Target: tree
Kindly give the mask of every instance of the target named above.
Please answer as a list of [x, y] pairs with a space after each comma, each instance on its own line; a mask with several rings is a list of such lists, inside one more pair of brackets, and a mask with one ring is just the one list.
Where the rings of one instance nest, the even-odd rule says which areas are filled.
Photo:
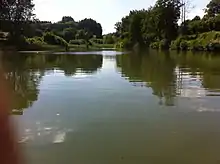
[[32, 0], [25, 0], [21, 1], [13, 0], [1, 0], [0, 5], [0, 28], [1, 30], [10, 32], [11, 39], [9, 38], [13, 43], [19, 42], [18, 41], [19, 38], [23, 33], [24, 28], [27, 28], [24, 26], [29, 26], [30, 22], [34, 16], [33, 12], [34, 6], [34, 5], [32, 2]]
[[159, 28], [155, 28], [157, 25], [157, 17], [155, 17], [156, 12], [153, 7], [150, 7], [146, 12], [145, 18], [142, 23], [142, 33], [143, 37], [142, 35], [145, 44], [148, 45], [152, 42], [153, 42], [160, 39], [161, 37], [161, 33]]
[[220, 0], [211, 0], [209, 4], [207, 6], [206, 12], [208, 16], [213, 17], [219, 14], [220, 14]]
[[62, 23], [69, 22], [75, 22], [73, 18], [70, 16], [63, 16], [62, 19], [61, 23], [62, 21]]
[[92, 19], [86, 19], [88, 18], [84, 19], [80, 21], [79, 20], [78, 27], [80, 29], [85, 29], [83, 30], [87, 31], [93, 35], [96, 35], [97, 38], [101, 38], [102, 36], [102, 28], [101, 24], [96, 22], [96, 21]]
[[32, 0], [26, 0], [20, 1], [12, 0], [6, 1], [8, 0], [1, 0], [0, 5], [0, 18], [1, 20], [16, 21], [29, 21], [34, 16], [33, 12], [34, 4], [33, 5]]
[[76, 39], [80, 39], [84, 40], [84, 41], [86, 45], [88, 49], [89, 47], [90, 41], [89, 41], [92, 37], [93, 35], [89, 32], [85, 30], [79, 30], [76, 35]]
[[119, 37], [120, 37], [122, 25], [122, 22], [117, 22], [114, 27], [116, 31], [116, 36]]
[[65, 30], [64, 28], [63, 34], [63, 38], [68, 42], [71, 40], [75, 39], [75, 36], [77, 32], [76, 29], [70, 28], [66, 28]]
[[143, 44], [143, 39], [141, 31], [142, 27], [142, 23], [145, 17], [146, 10], [145, 12], [145, 10], [141, 10], [139, 11], [133, 11], [130, 13], [131, 17], [129, 29], [130, 40], [133, 45], [137, 43]]
[[123, 45], [128, 45], [128, 47], [133, 46], [137, 43], [141, 44], [149, 45], [151, 42], [164, 40], [164, 42], [169, 44], [172, 40], [176, 38], [178, 34], [178, 21], [180, 18], [180, 12], [181, 4], [180, 0], [157, 0], [155, 6], [151, 7], [147, 10], [138, 10], [132, 11], [126, 16], [121, 19], [121, 22], [116, 23], [115, 27], [117, 36], [119, 36], [121, 40], [121, 42], [124, 42]]
[[170, 41], [173, 39], [175, 39], [178, 33], [178, 21], [180, 17], [180, 9], [181, 5], [180, 0], [157, 0], [154, 10], [156, 10], [156, 25], [158, 26], [154, 27], [160, 29], [161, 34], [163, 38], [167, 39]]

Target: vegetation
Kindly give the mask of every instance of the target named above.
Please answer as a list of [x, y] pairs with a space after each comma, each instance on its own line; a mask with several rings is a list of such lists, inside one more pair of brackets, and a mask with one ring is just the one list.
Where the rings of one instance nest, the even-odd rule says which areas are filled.
[[220, 31], [220, 0], [211, 0], [207, 6], [205, 12], [204, 18], [197, 16], [191, 20], [185, 20], [179, 26], [178, 23], [181, 13], [181, 7], [184, 5], [178, 0], [157, 0], [155, 5], [147, 9], [130, 11], [129, 15], [122, 18], [121, 21], [115, 24], [116, 34], [119, 38], [118, 41], [117, 46], [123, 48], [132, 48], [138, 45], [141, 47], [150, 47], [154, 49], [165, 49], [192, 50], [220, 50], [220, 42], [219, 37], [220, 33], [217, 31]]
[[12, 2], [2, 1], [0, 4], [0, 31], [9, 32], [9, 36], [6, 45], [14, 45], [20, 49], [38, 49], [47, 45], [51, 45], [63, 47], [67, 50], [71, 47], [84, 47], [88, 49], [91, 45], [93, 47], [110, 48], [108, 47], [125, 48], [130, 49], [135, 48], [150, 47], [154, 49], [163, 49], [192, 50], [208, 50], [210, 51], [219, 50], [220, 44], [219, 36], [220, 26], [220, 0], [211, 0], [207, 5], [203, 19], [197, 16], [191, 20], [183, 20], [181, 24], [178, 24], [181, 16], [181, 9], [184, 5], [181, 0], [157, 0], [154, 6], [152, 6], [146, 9], [130, 11], [130, 13], [115, 24], [116, 32], [105, 35], [102, 35], [102, 25], [89, 17], [79, 21], [75, 21], [71, 16], [64, 16], [60, 21], [53, 23], [46, 21], [41, 21], [35, 18], [33, 11], [34, 5], [32, 0], [28, 1], [10, 1]]
[[[197, 77], [201, 80], [201, 87], [206, 88], [208, 92], [212, 95], [215, 90], [220, 88], [220, 75], [212, 72], [219, 72], [220, 70], [219, 64], [220, 60], [219, 56], [217, 56], [217, 53], [197, 52], [195, 53], [190, 51], [188, 52], [166, 51], [160, 51], [150, 50], [146, 52], [141, 51], [141, 53], [133, 53], [122, 55], [116, 56], [117, 66], [120, 70], [125, 78], [131, 82], [133, 86], [142, 87], [148, 87], [152, 89], [152, 94], [158, 97], [159, 104], [171, 106], [176, 104], [176, 96], [178, 97], [182, 94], [184, 94], [184, 89], [188, 84], [186, 81], [191, 79]], [[191, 83], [188, 85], [193, 86]]]
[[[33, 11], [34, 7], [33, 0], [27, 1], [9, 1], [0, 1], [0, 31], [9, 32], [10, 36], [5, 44], [15, 46], [19, 49], [38, 49], [43, 47], [46, 45], [54, 45], [58, 46], [63, 47], [67, 50], [70, 44], [84, 44], [87, 48], [92, 44], [91, 39], [96, 39], [103, 40], [102, 33], [102, 28], [101, 24], [90, 18], [86, 18], [80, 21], [76, 21], [70, 16], [64, 16], [60, 22], [53, 23], [46, 21], [41, 21], [35, 18]], [[102, 40], [101, 44], [105, 44]]]

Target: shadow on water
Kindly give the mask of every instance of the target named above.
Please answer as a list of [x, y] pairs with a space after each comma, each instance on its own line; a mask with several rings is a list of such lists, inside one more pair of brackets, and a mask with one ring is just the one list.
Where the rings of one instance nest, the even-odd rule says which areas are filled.
[[42, 78], [49, 72], [56, 70], [63, 71], [65, 76], [73, 76], [73, 78], [76, 73], [91, 74], [97, 73], [95, 72], [102, 67], [102, 63], [103, 57], [100, 55], [69, 55], [61, 54], [63, 55], [47, 54], [39, 54], [37, 55], [25, 53], [25, 54], [11, 54], [3, 54], [1, 58], [1, 66], [4, 71], [4, 76], [12, 91], [11, 95], [13, 100], [12, 105], [12, 113], [16, 115], [22, 115], [24, 109], [32, 106], [35, 101], [37, 101], [39, 92], [39, 86]]
[[193, 54], [192, 52], [185, 52], [179, 53], [175, 51], [168, 52], [150, 51], [142, 53], [117, 56], [116, 60], [118, 69], [121, 71], [123, 77], [131, 82], [135, 86], [148, 87], [152, 89], [152, 94], [156, 95], [159, 99], [159, 103], [162, 105], [172, 106], [175, 105], [175, 97], [195, 97], [212, 96], [216, 96], [220, 95], [220, 57], [214, 54], [200, 53]]

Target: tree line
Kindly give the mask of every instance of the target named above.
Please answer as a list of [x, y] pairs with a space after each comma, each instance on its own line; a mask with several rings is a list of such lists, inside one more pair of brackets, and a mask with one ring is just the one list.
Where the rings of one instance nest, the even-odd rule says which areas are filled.
[[14, 1], [0, 0], [0, 31], [9, 32], [9, 36], [8, 43], [9, 45], [13, 45], [22, 44], [22, 45], [18, 45], [19, 47], [23, 45], [25, 47], [28, 44], [43, 44], [44, 42], [48, 44], [61, 45], [67, 46], [70, 43], [77, 44], [81, 44], [82, 41], [88, 43], [89, 39], [94, 38], [98, 40], [102, 38], [102, 28], [101, 24], [90, 18], [86, 18], [80, 21], [76, 21], [70, 16], [63, 16], [61, 20], [52, 24], [50, 21], [41, 21], [33, 14], [34, 6], [33, 0]]
[[[188, 49], [189, 47], [197, 49], [202, 48], [207, 49], [207, 47], [214, 48], [220, 48], [219, 39], [220, 33], [216, 32], [220, 30], [220, 0], [211, 0], [207, 5], [205, 11], [205, 15], [201, 18], [200, 16], [196, 16], [192, 19], [184, 20], [180, 25], [179, 22], [181, 14], [181, 8], [185, 5], [182, 1], [178, 0], [157, 0], [154, 6], [149, 7], [148, 9], [136, 10], [132, 11], [126, 16], [121, 19], [121, 21], [115, 24], [116, 34], [115, 34], [118, 38], [118, 46], [121, 47], [130, 48], [136, 46], [147, 46], [152, 48], [156, 48], [167, 49], [172, 47], [174, 49]], [[203, 44], [199, 42], [206, 42]]]
[[86, 44], [88, 46], [94, 43], [99, 44], [107, 43], [112, 44], [116, 44], [116, 47], [123, 48], [148, 47], [159, 49], [165, 49], [198, 50], [220, 50], [220, 22], [220, 0], [211, 0], [206, 7], [204, 17], [197, 16], [192, 19], [184, 20], [180, 25], [181, 10], [184, 5], [183, 0], [157, 0], [155, 4], [147, 9], [129, 11], [131, 12], [114, 25], [117, 32], [105, 35], [102, 34], [102, 25], [89, 17], [79, 21], [75, 21], [71, 16], [64, 16], [60, 21], [53, 23], [46, 21], [39, 21], [33, 13], [34, 5], [33, 0], [13, 1], [2, 0], [0, 3], [0, 31], [9, 32], [9, 38], [7, 44], [12, 45], [16, 45], [19, 47], [26, 47], [32, 45], [36, 46], [45, 44], [66, 46], [66, 48], [70, 45], [77, 45]]

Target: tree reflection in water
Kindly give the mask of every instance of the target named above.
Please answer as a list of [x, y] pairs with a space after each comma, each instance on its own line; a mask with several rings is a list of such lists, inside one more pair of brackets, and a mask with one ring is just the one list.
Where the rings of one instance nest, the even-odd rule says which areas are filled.
[[27, 108], [32, 106], [34, 102], [38, 99], [39, 89], [39, 85], [41, 81], [44, 76], [46, 71], [57, 70], [57, 69], [63, 71], [66, 76], [74, 76], [78, 72], [82, 72], [88, 74], [92, 74], [102, 67], [102, 55], [65, 55], [43, 54], [30, 54], [4, 53], [1, 58], [1, 66], [4, 71], [4, 75], [7, 83], [11, 89], [12, 104], [11, 109], [12, 107], [12, 113], [16, 115], [23, 115], [23, 110]]
[[220, 62], [220, 57], [216, 56], [212, 54], [202, 53], [198, 53], [194, 54], [191, 52], [183, 53], [185, 52], [179, 53], [175, 51], [168, 52], [154, 51], [149, 51], [144, 53], [138, 54], [130, 54], [119, 56], [117, 56], [117, 65], [121, 72], [123, 77], [126, 77], [133, 85], [138, 86], [144, 86], [152, 88], [152, 93], [158, 97], [160, 101], [158, 102], [162, 105], [170, 106], [175, 105], [174, 101], [177, 96], [196, 97], [204, 95], [219, 95], [220, 87], [220, 67], [218, 63]]

